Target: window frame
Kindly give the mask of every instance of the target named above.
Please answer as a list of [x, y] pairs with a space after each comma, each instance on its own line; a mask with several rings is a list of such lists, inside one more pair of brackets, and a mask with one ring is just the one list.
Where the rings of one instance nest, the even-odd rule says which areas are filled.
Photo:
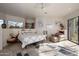
[[[11, 26], [12, 26], [13, 27], [8, 27], [8, 28], [16, 28], [20, 29], [23, 28], [24, 23], [22, 22], [9, 20], [8, 19], [7, 24], [9, 26], [9, 25]], [[15, 24], [13, 26], [12, 25], [12, 24], [10, 25], [10, 24], [10, 22], [14, 22]], [[22, 26], [18, 26], [19, 23], [22, 23]]]

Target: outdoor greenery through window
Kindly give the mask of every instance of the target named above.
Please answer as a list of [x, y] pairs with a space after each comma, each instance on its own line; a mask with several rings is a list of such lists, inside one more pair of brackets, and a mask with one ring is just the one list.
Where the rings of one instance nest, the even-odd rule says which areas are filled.
[[23, 22], [19, 22], [13, 21], [8, 21], [8, 27], [11, 28], [23, 28]]

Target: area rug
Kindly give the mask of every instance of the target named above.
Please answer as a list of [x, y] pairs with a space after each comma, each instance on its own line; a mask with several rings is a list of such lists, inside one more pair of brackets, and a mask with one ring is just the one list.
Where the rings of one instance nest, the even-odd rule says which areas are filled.
[[68, 56], [77, 56], [77, 54], [75, 50], [73, 52], [73, 48], [72, 50], [66, 47], [59, 46], [60, 48], [59, 52], [60, 52]]

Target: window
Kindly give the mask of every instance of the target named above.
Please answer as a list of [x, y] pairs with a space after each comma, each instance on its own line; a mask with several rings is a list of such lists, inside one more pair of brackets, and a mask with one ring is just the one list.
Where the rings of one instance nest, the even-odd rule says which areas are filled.
[[23, 23], [21, 22], [20, 22], [15, 25], [18, 26], [21, 28], [23, 27]]
[[23, 22], [19, 22], [13, 21], [8, 21], [8, 28], [23, 28]]
[[0, 27], [1, 29], [1, 25], [5, 22], [2, 20], [0, 20]]

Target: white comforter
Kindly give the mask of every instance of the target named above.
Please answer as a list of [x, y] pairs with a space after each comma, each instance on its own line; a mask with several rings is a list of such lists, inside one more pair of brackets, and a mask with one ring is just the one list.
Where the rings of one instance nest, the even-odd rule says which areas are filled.
[[20, 33], [18, 37], [19, 39], [22, 43], [22, 47], [23, 49], [26, 45], [30, 44], [41, 41], [46, 39], [46, 35], [43, 35], [30, 33], [26, 34], [28, 33]]

